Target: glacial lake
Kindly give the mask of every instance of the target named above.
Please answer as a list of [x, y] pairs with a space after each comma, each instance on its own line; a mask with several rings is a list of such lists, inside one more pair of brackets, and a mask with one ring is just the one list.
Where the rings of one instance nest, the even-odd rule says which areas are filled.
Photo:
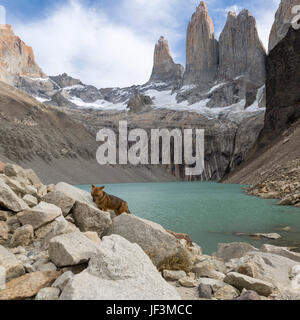
[[[200, 245], [205, 254], [210, 254], [216, 251], [218, 243], [239, 242], [248, 242], [258, 248], [265, 243], [277, 245], [295, 247], [296, 251], [300, 252], [300, 208], [276, 206], [276, 200], [268, 200], [246, 195], [243, 190], [243, 186], [237, 185], [220, 184], [212, 182], [168, 182], [164, 183], [138, 183], [105, 185], [105, 191], [126, 200], [132, 213], [139, 217], [159, 223], [165, 228], [180, 233], [187, 233], [192, 237], [193, 241]], [[246, 235], [256, 233], [274, 233], [279, 233], [283, 238], [279, 240], [258, 239]], [[77, 186], [83, 190], [90, 191], [91, 185], [87, 186]], [[291, 231], [282, 231], [281, 229], [288, 226], [292, 227]]]

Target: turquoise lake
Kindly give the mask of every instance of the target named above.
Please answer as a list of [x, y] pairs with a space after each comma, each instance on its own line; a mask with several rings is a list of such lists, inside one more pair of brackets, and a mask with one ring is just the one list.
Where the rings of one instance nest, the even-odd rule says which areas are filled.
[[[105, 191], [126, 200], [132, 213], [139, 217], [157, 222], [167, 229], [177, 232], [190, 234], [194, 242], [199, 244], [206, 255], [216, 251], [218, 243], [227, 242], [248, 242], [259, 248], [263, 243], [295, 247], [300, 253], [300, 208], [276, 206], [276, 200], [267, 200], [246, 195], [243, 191], [243, 186], [222, 184], [210, 182], [169, 182], [165, 183], [138, 183], [105, 185]], [[274, 233], [279, 233], [283, 239], [277, 240], [258, 239], [243, 235], [238, 235], [234, 233]], [[285, 226], [293, 227], [291, 231], [280, 231]], [[91, 186], [79, 186], [79, 188], [89, 191]]]

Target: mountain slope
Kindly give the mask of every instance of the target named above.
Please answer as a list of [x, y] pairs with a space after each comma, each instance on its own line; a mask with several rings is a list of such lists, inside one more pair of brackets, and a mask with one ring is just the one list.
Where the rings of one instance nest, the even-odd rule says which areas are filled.
[[108, 166], [100, 166], [96, 161], [96, 152], [98, 145], [95, 138], [83, 125], [73, 120], [59, 109], [42, 104], [23, 92], [0, 81], [0, 160], [4, 162], [12, 162], [17, 163], [27, 168], [33, 168], [42, 178], [45, 183], [55, 183], [64, 180], [74, 184], [130, 182], [137, 181], [155, 181], [174, 180], [174, 177], [168, 174], [161, 168], [152, 169], [142, 168], [135, 169], [129, 168], [115, 168]]

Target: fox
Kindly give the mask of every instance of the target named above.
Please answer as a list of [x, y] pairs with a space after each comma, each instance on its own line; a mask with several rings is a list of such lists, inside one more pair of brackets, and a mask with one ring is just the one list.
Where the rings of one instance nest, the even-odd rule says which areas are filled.
[[106, 186], [99, 187], [95, 187], [93, 184], [92, 187], [91, 195], [98, 209], [105, 211], [111, 210], [114, 211], [117, 216], [118, 216], [124, 213], [129, 214], [131, 214], [130, 210], [129, 210], [127, 202], [119, 198], [112, 195], [110, 195], [103, 191], [105, 187]]

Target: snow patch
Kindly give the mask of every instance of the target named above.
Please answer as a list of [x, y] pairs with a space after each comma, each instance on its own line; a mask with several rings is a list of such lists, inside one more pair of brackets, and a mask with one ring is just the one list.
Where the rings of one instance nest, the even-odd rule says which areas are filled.
[[116, 110], [123, 111], [127, 109], [127, 104], [122, 103], [114, 104], [105, 100], [98, 100], [94, 102], [90, 103], [87, 103], [82, 100], [81, 99], [76, 97], [72, 97], [69, 101], [76, 105], [80, 108], [96, 109], [101, 110]]
[[40, 97], [34, 97], [36, 100], [42, 103], [47, 102], [52, 100], [50, 99], [48, 99]]
[[265, 110], [265, 108], [260, 108], [259, 106], [263, 100], [264, 94], [265, 85], [258, 89], [258, 90], [257, 94], [256, 99], [252, 105], [248, 107], [245, 111], [250, 112], [256, 112], [261, 110]]

